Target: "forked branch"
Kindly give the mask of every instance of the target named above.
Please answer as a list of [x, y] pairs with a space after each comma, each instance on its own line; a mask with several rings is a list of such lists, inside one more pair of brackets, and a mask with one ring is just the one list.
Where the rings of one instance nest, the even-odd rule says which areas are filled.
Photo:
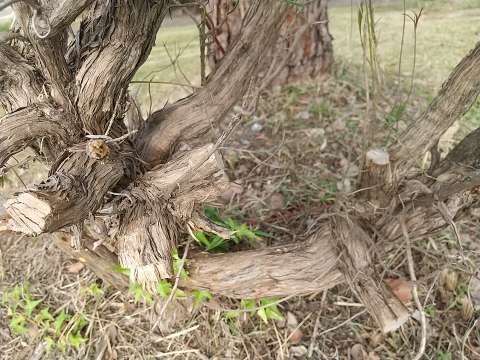
[[173, 148], [180, 140], [192, 144], [192, 141], [209, 130], [224, 117], [246, 92], [251, 80], [261, 68], [262, 54], [267, 52], [275, 46], [278, 34], [286, 7], [284, 1], [268, 0], [256, 0], [251, 2], [251, 6], [244, 20], [243, 29], [237, 41], [222, 61], [218, 68], [210, 78], [206, 86], [191, 96], [161, 110], [154, 112], [147, 121], [147, 126], [139, 136], [138, 147], [143, 159], [153, 166], [165, 160]]
[[395, 164], [395, 174], [397, 178], [401, 178], [415, 163], [419, 159], [431, 148], [445, 131], [457, 120], [471, 108], [480, 93], [480, 42], [461, 61], [456, 67], [447, 80], [442, 86], [441, 90], [421, 117], [412, 123], [400, 136], [396, 144], [390, 148], [389, 152], [392, 159]]

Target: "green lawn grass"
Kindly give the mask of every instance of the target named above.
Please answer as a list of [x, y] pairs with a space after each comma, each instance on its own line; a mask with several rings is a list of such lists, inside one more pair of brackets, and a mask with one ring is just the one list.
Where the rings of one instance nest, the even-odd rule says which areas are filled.
[[11, 22], [10, 20], [1, 20], [0, 23], [0, 32], [4, 32], [9, 31], [10, 26]]
[[[452, 10], [451, 8], [425, 7], [417, 31], [417, 51], [415, 83], [433, 94], [437, 91], [443, 82], [454, 67], [470, 49], [474, 47], [479, 38], [480, 28], [480, 8], [474, 9]], [[362, 66], [362, 51], [357, 22], [357, 8], [343, 7], [330, 8], [330, 29], [334, 39], [334, 48], [336, 59], [345, 61], [352, 64]], [[378, 51], [383, 69], [387, 75], [398, 74], [398, 67], [402, 33], [403, 17], [401, 8], [393, 8], [378, 7], [375, 12], [377, 22], [376, 26], [378, 41]], [[402, 78], [407, 80], [411, 75], [413, 64], [414, 35], [412, 22], [407, 18], [401, 73]], [[410, 7], [406, 13], [419, 12], [419, 7]]]
[[[162, 27], [159, 31], [157, 36], [156, 43], [147, 61], [137, 72], [133, 81], [150, 81], [173, 82], [183, 84], [191, 84], [197, 86], [200, 84], [200, 79], [199, 38], [197, 29], [193, 24], [179, 27], [174, 26]], [[167, 101], [171, 102], [179, 98], [187, 95], [191, 92], [192, 88], [169, 84], [134, 84], [131, 85], [132, 93], [136, 94], [144, 112], [148, 113], [151, 102], [153, 110], [157, 109]], [[176, 65], [171, 65], [173, 61]]]

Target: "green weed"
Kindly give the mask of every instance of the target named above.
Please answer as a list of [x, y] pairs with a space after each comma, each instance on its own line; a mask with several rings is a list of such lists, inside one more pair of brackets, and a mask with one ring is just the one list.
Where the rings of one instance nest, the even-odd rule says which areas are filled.
[[320, 186], [322, 190], [319, 195], [320, 195], [319, 199], [320, 203], [325, 204], [330, 204], [334, 202], [336, 197], [337, 189], [336, 183], [329, 181], [325, 180], [321, 180], [320, 182]]
[[403, 104], [396, 105], [392, 108], [390, 112], [386, 115], [385, 120], [385, 126], [390, 129], [396, 129], [396, 126], [402, 117], [405, 112], [406, 108], [405, 104], [401, 103]]
[[89, 323], [88, 317], [83, 313], [90, 308], [92, 298], [97, 299], [104, 292], [95, 284], [80, 290], [89, 297], [85, 303], [85, 307], [75, 314], [69, 314], [63, 309], [58, 313], [52, 312], [48, 306], [41, 306], [43, 299], [36, 298], [31, 294], [28, 283], [23, 283], [6, 290], [3, 294], [1, 305], [6, 311], [9, 322], [10, 331], [16, 336], [22, 337], [29, 333], [29, 329], [36, 330], [40, 335], [42, 340], [45, 344], [48, 353], [55, 349], [63, 353], [73, 349], [78, 351], [82, 345], [89, 339], [85, 337], [84, 329]]
[[220, 214], [218, 209], [211, 207], [206, 207], [204, 211], [206, 216], [213, 222], [230, 230], [232, 230], [233, 234], [228, 240], [218, 235], [202, 231], [198, 231], [194, 232], [195, 238], [200, 245], [208, 251], [227, 251], [234, 244], [239, 244], [242, 240], [246, 240], [251, 243], [261, 239], [265, 236], [269, 236], [269, 234], [256, 229], [252, 229], [245, 223], [240, 223], [231, 218], [223, 218]]
[[316, 102], [310, 105], [308, 111], [313, 115], [317, 117], [329, 117], [331, 116], [333, 112], [330, 106], [327, 102], [323, 101], [319, 101], [321, 102]]
[[439, 351], [436, 356], [436, 360], [452, 360], [452, 354], [449, 352], [445, 352]]
[[230, 321], [239, 317], [242, 312], [253, 313], [258, 317], [265, 323], [275, 320], [282, 320], [283, 316], [278, 306], [278, 299], [274, 297], [269, 298], [263, 298], [258, 300], [254, 299], [242, 299], [240, 303], [240, 309], [226, 311], [223, 316], [225, 320]]

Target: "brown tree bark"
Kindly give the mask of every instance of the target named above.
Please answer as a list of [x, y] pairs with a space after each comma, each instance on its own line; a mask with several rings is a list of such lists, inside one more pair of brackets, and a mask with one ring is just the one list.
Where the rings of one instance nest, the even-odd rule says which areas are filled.
[[[282, 84], [306, 76], [313, 78], [329, 72], [333, 61], [332, 39], [328, 27], [327, 0], [316, 0], [297, 7], [290, 7], [287, 12], [286, 20], [283, 24], [279, 38], [275, 47], [268, 52], [264, 52], [265, 65], [263, 79], [270, 83]], [[245, 17], [249, 1], [232, 2], [225, 0], [210, 0], [207, 15], [205, 21], [209, 31], [207, 51], [208, 61], [211, 71], [215, 70], [242, 31], [242, 23]]]
[[[126, 278], [111, 271], [115, 261], [130, 269], [130, 279], [152, 290], [159, 279], [172, 277], [171, 253], [180, 234], [189, 228], [221, 231], [201, 217], [201, 207], [219, 195], [230, 183], [224, 172], [218, 145], [206, 143], [204, 135], [224, 117], [259, 77], [263, 53], [277, 53], [282, 25], [290, 10], [285, 1], [269, 0], [252, 0], [243, 18], [241, 31], [231, 44], [204, 87], [188, 97], [155, 112], [144, 121], [129, 106], [127, 87], [135, 72], [148, 56], [163, 18], [168, 11], [168, 1], [143, 0], [98, 2], [65, 0], [61, 2], [19, 2], [14, 6], [19, 31], [0, 45], [0, 68], [3, 90], [0, 101], [8, 113], [0, 121], [0, 165], [36, 140], [43, 140], [41, 148], [51, 167], [49, 177], [44, 181], [14, 196], [6, 202], [10, 229], [30, 234], [65, 231], [56, 241], [68, 253], [87, 263], [99, 276], [121, 288], [126, 285]], [[237, 297], [260, 297], [276, 295], [298, 295], [326, 289], [346, 281], [384, 332], [394, 330], [407, 319], [408, 311], [383, 284], [376, 271], [377, 252], [385, 252], [405, 235], [397, 218], [403, 218], [411, 239], [422, 237], [447, 226], [477, 199], [480, 178], [475, 171], [480, 151], [478, 130], [468, 136], [426, 177], [412, 167], [451, 124], [470, 108], [480, 91], [480, 44], [461, 61], [427, 111], [398, 137], [398, 143], [387, 149], [372, 149], [367, 152], [357, 197], [339, 201], [334, 212], [306, 242], [257, 250], [216, 255], [196, 254], [188, 258], [189, 278], [181, 281], [180, 286], [208, 289], [219, 294]], [[79, 15], [83, 15], [77, 35], [68, 39], [67, 28]], [[109, 236], [109, 244], [93, 246], [91, 237], [83, 235], [84, 224], [87, 232], [104, 239]], [[89, 229], [93, 223], [103, 224], [98, 231]], [[44, 27], [40, 29], [34, 23], [40, 19]], [[64, 235], [69, 229], [70, 245]]]

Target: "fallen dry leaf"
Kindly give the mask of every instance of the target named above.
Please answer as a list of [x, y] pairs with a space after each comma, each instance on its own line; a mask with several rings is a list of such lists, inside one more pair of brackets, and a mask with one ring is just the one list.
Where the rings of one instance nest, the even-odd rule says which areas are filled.
[[386, 278], [384, 281], [387, 286], [389, 287], [392, 292], [402, 303], [407, 304], [412, 301], [412, 286], [411, 282], [401, 278]]
[[80, 262], [76, 262], [70, 265], [66, 268], [69, 273], [74, 273], [74, 274], [78, 273], [85, 267], [84, 263]]
[[290, 334], [288, 338], [288, 340], [291, 344], [295, 345], [300, 343], [302, 339], [304, 334], [303, 334], [302, 330], [298, 329], [294, 329]]

